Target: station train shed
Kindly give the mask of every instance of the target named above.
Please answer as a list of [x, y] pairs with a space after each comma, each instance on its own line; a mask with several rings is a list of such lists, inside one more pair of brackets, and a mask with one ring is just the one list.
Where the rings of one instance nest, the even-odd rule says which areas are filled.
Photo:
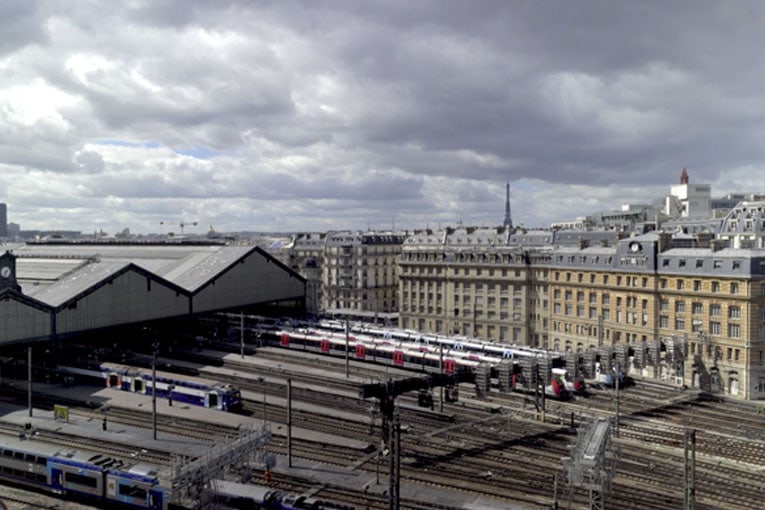
[[248, 310], [260, 306], [286, 303], [299, 308], [305, 304], [305, 279], [258, 247], [225, 244], [175, 241], [163, 242], [60, 243], [56, 244], [33, 243], [5, 246], [6, 251], [0, 254], [0, 357], [21, 347], [55, 344], [67, 338], [103, 330], [136, 327], [171, 320], [181, 321], [212, 312]]

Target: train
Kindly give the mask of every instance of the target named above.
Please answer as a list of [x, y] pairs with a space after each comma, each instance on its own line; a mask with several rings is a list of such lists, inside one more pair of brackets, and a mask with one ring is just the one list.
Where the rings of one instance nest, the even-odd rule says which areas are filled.
[[[524, 392], [533, 391], [529, 386], [528, 381], [529, 374], [523, 374], [522, 357], [485, 353], [479, 353], [462, 349], [445, 349], [440, 345], [427, 344], [422, 342], [401, 342], [386, 338], [365, 337], [350, 335], [348, 339], [349, 355], [356, 360], [391, 365], [405, 369], [433, 373], [442, 372], [450, 376], [464, 371], [475, 373], [480, 366], [489, 366], [494, 376], [498, 376], [498, 367], [502, 364], [508, 365], [511, 389]], [[325, 332], [305, 329], [303, 330], [276, 330], [265, 336], [267, 341], [279, 347], [319, 353], [332, 356], [345, 356], [346, 348], [346, 339], [344, 335], [334, 336]], [[552, 366], [549, 383], [545, 387], [545, 393], [552, 398], [569, 399], [574, 394], [584, 394], [586, 388], [582, 379], [571, 380], [565, 368]]]
[[167, 510], [171, 493], [161, 485], [155, 466], [117, 459], [95, 452], [44, 443], [37, 440], [0, 436], [0, 478], [13, 483], [61, 495], [76, 497], [103, 508], [128, 508], [158, 510]]
[[151, 395], [154, 382], [156, 379], [156, 396], [183, 403], [200, 406], [227, 412], [240, 410], [242, 406], [242, 399], [240, 390], [234, 385], [212, 381], [197, 377], [157, 371], [155, 380], [151, 370], [125, 365], [104, 362], [85, 367], [59, 365], [58, 373], [74, 377], [83, 377], [89, 380], [104, 381], [106, 386], [140, 394]]
[[213, 484], [215, 488], [214, 494], [216, 502], [222, 503], [231, 508], [240, 509], [285, 510], [351, 510], [356, 507], [321, 500], [317, 498], [293, 493], [287, 493], [271, 487], [252, 484], [245, 484], [223, 480], [215, 480]]

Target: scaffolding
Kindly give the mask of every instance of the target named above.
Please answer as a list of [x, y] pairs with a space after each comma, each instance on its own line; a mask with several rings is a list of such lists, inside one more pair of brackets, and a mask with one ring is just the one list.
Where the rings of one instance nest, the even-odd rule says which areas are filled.
[[261, 429], [240, 428], [234, 437], [226, 441], [216, 444], [201, 456], [193, 459], [183, 457], [178, 458], [173, 468], [171, 481], [172, 491], [172, 502], [183, 507], [205, 509], [213, 507], [216, 490], [215, 479], [223, 479], [227, 471], [238, 470], [241, 477], [246, 478], [251, 465], [258, 460], [259, 450], [271, 440], [271, 432], [265, 426]]
[[612, 447], [611, 441], [612, 423], [606, 418], [598, 418], [578, 431], [576, 443], [570, 447], [572, 455], [562, 459], [567, 472], [568, 487], [567, 491], [569, 503], [575, 489], [583, 489], [587, 491], [589, 496], [589, 508], [593, 510], [603, 510], [606, 496], [610, 491], [615, 469], [616, 453]]

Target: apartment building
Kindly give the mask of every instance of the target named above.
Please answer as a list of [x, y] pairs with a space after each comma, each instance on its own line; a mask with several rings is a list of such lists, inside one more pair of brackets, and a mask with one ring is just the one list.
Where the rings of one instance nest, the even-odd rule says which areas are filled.
[[395, 317], [398, 307], [398, 260], [406, 235], [402, 233], [388, 232], [335, 232], [326, 234], [321, 271], [322, 290], [321, 297], [321, 308], [324, 313], [346, 315], [359, 318], [388, 317]]
[[503, 342], [539, 345], [546, 340], [547, 320], [545, 313], [548, 307], [546, 262], [549, 256], [549, 246], [552, 233], [548, 231], [527, 232], [506, 227], [493, 228], [459, 227], [434, 232], [427, 230], [407, 238], [401, 253], [399, 274], [401, 303], [399, 309], [399, 326], [419, 330], [479, 337]]
[[310, 314], [318, 314], [321, 309], [323, 291], [321, 266], [324, 255], [326, 233], [304, 233], [293, 236], [286, 249], [287, 253], [286, 262], [288, 266], [306, 278], [306, 311]]
[[741, 203], [720, 224], [725, 240], [709, 235], [690, 236], [683, 233], [652, 232], [634, 237], [613, 230], [515, 232], [502, 228], [459, 228], [419, 234], [406, 239], [400, 260], [400, 326], [425, 331], [456, 334], [504, 342], [536, 346], [563, 351], [580, 351], [620, 345], [634, 358], [647, 359], [652, 344], [655, 350], [655, 371], [643, 369], [638, 375], [654, 376], [747, 399], [765, 399], [765, 250], [742, 246], [760, 246], [765, 228], [765, 203]]

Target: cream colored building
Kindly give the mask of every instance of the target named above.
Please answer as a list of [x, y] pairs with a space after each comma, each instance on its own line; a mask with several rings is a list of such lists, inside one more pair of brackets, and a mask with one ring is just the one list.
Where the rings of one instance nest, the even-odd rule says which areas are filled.
[[405, 234], [392, 232], [381, 232], [334, 232], [326, 234], [321, 270], [322, 291], [321, 296], [321, 309], [324, 313], [370, 319], [390, 317], [395, 317], [398, 307], [398, 262]]
[[765, 229], [765, 203], [741, 203], [720, 223], [726, 239], [699, 236], [693, 243], [684, 234], [656, 233], [628, 237], [614, 231], [549, 231], [527, 232], [501, 228], [456, 228], [410, 236], [404, 244], [400, 262], [400, 326], [425, 331], [462, 335], [496, 341], [583, 352], [619, 346], [629, 354], [633, 375], [660, 378], [748, 399], [765, 399], [765, 249], [760, 249]]
[[[399, 327], [419, 330], [479, 337], [504, 342], [540, 345], [546, 341], [548, 299], [546, 262], [552, 233], [544, 231], [527, 232], [510, 228], [459, 227], [446, 229], [437, 232], [425, 231], [409, 237], [404, 244], [400, 260], [400, 290]], [[522, 248], [532, 244], [541, 248], [532, 251]]]

